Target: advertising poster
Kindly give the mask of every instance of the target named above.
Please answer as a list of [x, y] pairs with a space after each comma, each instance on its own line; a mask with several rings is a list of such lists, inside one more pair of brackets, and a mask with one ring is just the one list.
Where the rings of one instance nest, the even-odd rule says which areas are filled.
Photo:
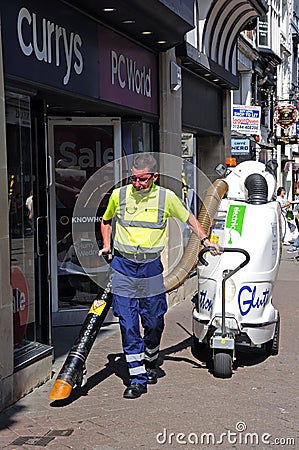
[[232, 105], [232, 130], [244, 134], [249, 135], [256, 135], [260, 134], [261, 109], [262, 108], [258, 106], [236, 105]]

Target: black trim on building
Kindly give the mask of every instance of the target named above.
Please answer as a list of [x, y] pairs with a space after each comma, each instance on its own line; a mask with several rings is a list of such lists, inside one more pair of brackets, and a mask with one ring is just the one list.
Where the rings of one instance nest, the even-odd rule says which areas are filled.
[[277, 66], [281, 64], [282, 62], [282, 60], [272, 49], [268, 48], [261, 48], [261, 46], [258, 50], [260, 55], [262, 56], [264, 61], [266, 61], [270, 63], [274, 66]]
[[196, 74], [205, 77], [209, 81], [222, 88], [230, 90], [233, 89], [238, 89], [239, 85], [239, 78], [231, 73], [199, 51], [188, 42], [184, 42], [184, 43], [176, 47], [176, 56], [181, 58], [182, 64], [184, 66]]
[[[153, 0], [149, 1], [131, 0], [108, 0], [106, 3], [98, 0], [77, 0], [73, 1], [61, 0], [72, 7], [80, 9], [83, 13], [88, 14], [95, 19], [110, 26], [115, 29], [136, 40], [143, 45], [157, 51], [165, 51], [182, 42], [186, 33], [194, 28], [194, 0]], [[146, 31], [151, 32], [151, 34], [141, 34]], [[104, 8], [108, 8], [113, 11], [104, 11]]]
[[14, 355], [14, 373], [15, 373], [49, 356], [53, 355], [53, 347], [36, 342], [32, 342], [25, 347], [15, 350]]
[[184, 69], [182, 72], [182, 87], [183, 91], [182, 98], [182, 109], [183, 125], [184, 129], [197, 130], [198, 135], [212, 135], [216, 136], [222, 135], [223, 131], [222, 102], [223, 89], [208, 82], [201, 77], [196, 75], [190, 71]]
[[252, 23], [257, 17], [265, 15], [268, 9], [267, 3], [263, 0], [219, 0], [212, 3], [207, 15], [204, 26], [201, 47], [208, 58], [224, 68], [226, 71], [231, 72], [237, 76], [237, 61], [236, 42], [240, 31], [246, 29], [246, 25], [252, 26]]

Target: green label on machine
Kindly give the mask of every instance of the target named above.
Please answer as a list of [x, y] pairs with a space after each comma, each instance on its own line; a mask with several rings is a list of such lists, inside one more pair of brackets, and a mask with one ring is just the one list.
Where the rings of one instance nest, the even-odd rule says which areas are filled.
[[230, 205], [227, 216], [226, 223], [226, 228], [229, 229], [229, 239], [228, 244], [232, 244], [232, 238], [231, 231], [233, 230], [239, 233], [240, 237], [242, 234], [243, 223], [246, 207], [245, 205]]

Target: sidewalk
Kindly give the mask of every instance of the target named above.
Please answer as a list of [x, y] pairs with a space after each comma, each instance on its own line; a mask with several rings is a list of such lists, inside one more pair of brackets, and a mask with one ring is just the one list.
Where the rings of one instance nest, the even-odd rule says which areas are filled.
[[[193, 358], [190, 349], [192, 329], [191, 319], [192, 303], [186, 301], [171, 307], [166, 316], [166, 326], [162, 344], [160, 376], [157, 384], [148, 386], [148, 393], [135, 400], [122, 399], [127, 373], [122, 353], [118, 325], [114, 324], [101, 330], [104, 335], [103, 340], [97, 340], [87, 360], [88, 382], [84, 388], [74, 390], [70, 398], [60, 403], [49, 401], [48, 395], [67, 354], [61, 354], [54, 363], [54, 378], [0, 414], [0, 450], [24, 449], [35, 450], [46, 448], [50, 450], [119, 450], [173, 448], [194, 448], [195, 431], [219, 433], [228, 429], [235, 431], [236, 424], [242, 423], [259, 431], [268, 431], [273, 434], [279, 430], [282, 436], [295, 436], [298, 420], [296, 397], [293, 390], [298, 382], [294, 362], [299, 355], [294, 345], [298, 335], [293, 336], [293, 342], [281, 335], [281, 350], [278, 357], [243, 362], [228, 381], [214, 378], [203, 362]], [[299, 287], [298, 267], [284, 248], [278, 281], [275, 288], [274, 305], [279, 308], [282, 319], [288, 316], [288, 326], [282, 326], [282, 333], [297, 333], [296, 312]], [[244, 445], [215, 445], [213, 449], [244, 449]], [[188, 445], [180, 443], [179, 432], [190, 432]], [[270, 448], [261, 446], [251, 445], [251, 448]], [[288, 411], [284, 416], [281, 410]]]

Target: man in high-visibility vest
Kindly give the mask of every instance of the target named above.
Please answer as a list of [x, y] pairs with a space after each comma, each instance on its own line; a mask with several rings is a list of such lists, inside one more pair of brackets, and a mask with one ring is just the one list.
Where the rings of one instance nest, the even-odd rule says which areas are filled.
[[[103, 248], [99, 251], [99, 255], [108, 254], [111, 261], [112, 274], [113, 311], [115, 315], [119, 317], [123, 348], [129, 371], [130, 379], [130, 384], [125, 390], [123, 396], [130, 399], [137, 398], [147, 391], [147, 384], [153, 384], [157, 382], [157, 374], [156, 370], [160, 343], [164, 325], [164, 316], [167, 310], [166, 296], [162, 277], [163, 267], [161, 262], [160, 255], [166, 244], [166, 223], [168, 217], [175, 217], [183, 222], [187, 222], [190, 227], [199, 237], [203, 245], [214, 247], [213, 254], [219, 254], [220, 250], [218, 246], [210, 242], [203, 228], [195, 216], [188, 211], [173, 191], [166, 189], [155, 184], [158, 177], [157, 162], [151, 153], [140, 153], [134, 159], [132, 170], [131, 184], [113, 190], [106, 210], [102, 218], [101, 229], [103, 244]], [[111, 244], [112, 222], [113, 217], [116, 223], [113, 241], [114, 252], [113, 259], [111, 253]], [[140, 333], [139, 316], [144, 332], [144, 337]]]

